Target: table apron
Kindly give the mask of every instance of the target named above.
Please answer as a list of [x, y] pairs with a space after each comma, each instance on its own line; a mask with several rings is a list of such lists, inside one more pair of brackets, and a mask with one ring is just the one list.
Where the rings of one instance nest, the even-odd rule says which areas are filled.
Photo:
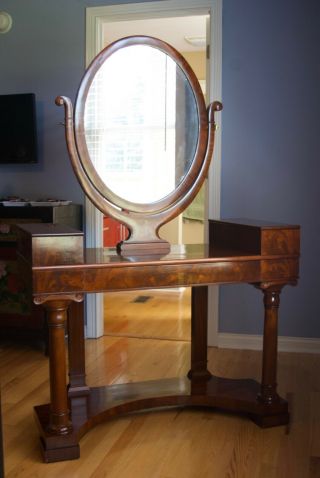
[[90, 265], [80, 268], [70, 268], [62, 269], [48, 268], [34, 269], [32, 274], [33, 288], [33, 295], [46, 294], [59, 294], [114, 291], [118, 290], [159, 288], [216, 284], [241, 283], [255, 283], [275, 280], [285, 282], [292, 282], [298, 279], [298, 261], [296, 257], [285, 259], [280, 257], [275, 259], [265, 260], [253, 260], [192, 263], [182, 263], [175, 265], [169, 264], [129, 266], [125, 267], [113, 267], [109, 265], [91, 267]]

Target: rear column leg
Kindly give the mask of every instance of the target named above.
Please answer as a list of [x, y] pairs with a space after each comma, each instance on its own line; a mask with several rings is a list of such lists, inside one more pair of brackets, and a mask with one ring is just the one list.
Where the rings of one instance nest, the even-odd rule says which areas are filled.
[[197, 287], [192, 287], [191, 304], [191, 368], [188, 374], [189, 379], [209, 379], [211, 375], [207, 368], [207, 330], [208, 308], [208, 286], [199, 286]]

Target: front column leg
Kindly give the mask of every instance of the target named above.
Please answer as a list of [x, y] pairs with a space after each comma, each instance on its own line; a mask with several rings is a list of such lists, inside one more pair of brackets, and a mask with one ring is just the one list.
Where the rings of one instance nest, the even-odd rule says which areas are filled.
[[79, 301], [80, 302], [71, 302], [68, 312], [68, 343], [69, 365], [69, 383], [68, 396], [78, 396], [87, 395], [89, 392], [89, 388], [86, 384], [85, 367], [85, 353], [84, 320], [84, 303]]
[[69, 376], [68, 395], [70, 402], [70, 412], [72, 419], [73, 426], [76, 427], [81, 423], [87, 422], [88, 416], [88, 397], [91, 389], [86, 385], [85, 364], [84, 312], [84, 306], [83, 302], [72, 302], [69, 308], [68, 319], [68, 342], [69, 364]]
[[264, 295], [264, 307], [265, 311], [264, 320], [263, 351], [262, 376], [261, 389], [258, 399], [266, 404], [272, 404], [280, 400], [277, 391], [277, 354], [278, 332], [278, 311], [280, 303], [280, 294], [284, 284], [259, 284], [257, 287], [261, 289]]
[[51, 300], [43, 304], [47, 311], [47, 315], [49, 338], [49, 358], [50, 380], [50, 415], [48, 431], [53, 432], [58, 435], [65, 435], [72, 432], [72, 425], [69, 416], [66, 376], [66, 357], [65, 334], [65, 328], [67, 317], [67, 311], [70, 301], [64, 300]]

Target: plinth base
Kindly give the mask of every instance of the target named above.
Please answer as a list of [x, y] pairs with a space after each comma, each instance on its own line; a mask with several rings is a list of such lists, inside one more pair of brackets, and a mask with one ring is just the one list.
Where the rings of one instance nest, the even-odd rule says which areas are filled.
[[35, 407], [36, 417], [41, 434], [41, 440], [44, 459], [47, 462], [52, 462], [73, 459], [80, 457], [78, 442], [83, 435], [97, 424], [109, 419], [136, 411], [144, 410], [161, 407], [210, 407], [245, 415], [252, 419], [256, 424], [264, 428], [285, 425], [289, 422], [288, 403], [280, 398], [272, 404], [265, 404], [257, 399], [260, 389], [259, 383], [250, 379], [228, 379], [213, 376], [207, 380], [180, 378], [134, 383], [114, 385], [103, 387], [91, 388], [88, 396], [70, 398], [71, 415], [73, 431], [66, 435], [55, 435], [46, 431], [48, 427], [50, 407], [45, 405]]

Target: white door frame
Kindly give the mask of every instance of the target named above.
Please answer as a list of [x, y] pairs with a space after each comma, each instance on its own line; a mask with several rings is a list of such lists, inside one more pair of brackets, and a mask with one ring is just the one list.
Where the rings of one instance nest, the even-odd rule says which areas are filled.
[[[222, 65], [222, 0], [163, 0], [140, 3], [122, 4], [109, 6], [91, 7], [86, 8], [86, 67], [103, 47], [102, 40], [102, 28], [104, 23], [109, 22], [136, 19], [206, 14], [210, 14], [210, 53], [209, 66], [210, 70], [208, 87], [210, 101], [221, 100], [222, 96], [222, 81], [221, 77]], [[208, 216], [211, 219], [219, 219], [220, 215], [221, 152], [221, 115], [217, 115], [216, 120], [220, 134], [216, 134], [214, 156], [209, 172]], [[103, 335], [103, 294], [89, 294], [87, 298], [87, 319], [86, 336], [94, 338]], [[94, 207], [90, 201], [86, 199], [85, 207], [86, 227], [86, 241], [87, 247], [102, 247], [102, 219], [100, 211]], [[218, 286], [210, 286], [209, 291], [209, 303], [208, 344], [212, 346], [217, 345], [218, 341]]]

